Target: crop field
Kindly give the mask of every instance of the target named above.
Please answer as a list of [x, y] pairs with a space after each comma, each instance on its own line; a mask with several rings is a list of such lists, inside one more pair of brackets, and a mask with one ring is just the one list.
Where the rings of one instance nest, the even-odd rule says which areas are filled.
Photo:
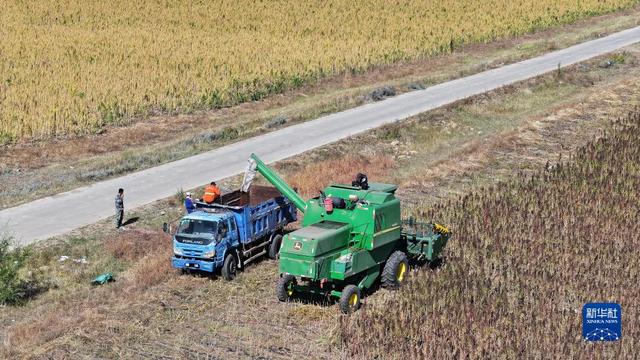
[[[572, 158], [547, 167], [533, 176], [514, 176], [513, 180], [468, 194], [453, 202], [437, 206], [423, 213], [426, 218], [435, 217], [455, 226], [455, 240], [450, 245], [442, 270], [420, 271], [397, 296], [390, 296], [350, 318], [341, 320], [341, 343], [357, 358], [558, 358], [632, 358], [638, 351], [636, 339], [640, 336], [638, 311], [640, 264], [637, 250], [640, 245], [640, 146], [640, 114], [636, 113], [614, 123], [606, 136], [581, 149]], [[614, 346], [590, 346], [581, 339], [581, 310], [584, 302], [620, 302], [625, 311], [623, 319], [623, 340]]]
[[346, 72], [360, 72], [375, 66], [417, 59], [451, 51], [462, 43], [486, 42], [633, 6], [638, 0], [587, 0], [578, 2], [569, 0], [518, 1], [494, 0], [466, 1], [327, 1], [203, 1], [196, 3], [173, 1], [27, 1], [4, 1], [0, 15], [0, 144], [25, 140], [98, 133], [106, 126], [126, 124], [136, 116], [154, 113], [180, 113], [217, 108], [254, 100], [325, 77]]

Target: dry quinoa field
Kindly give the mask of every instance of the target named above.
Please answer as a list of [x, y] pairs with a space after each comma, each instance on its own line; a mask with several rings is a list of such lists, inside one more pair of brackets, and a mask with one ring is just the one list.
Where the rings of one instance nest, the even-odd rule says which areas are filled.
[[[445, 358], [635, 358], [639, 333], [638, 310], [640, 267], [637, 248], [640, 244], [640, 143], [640, 113], [636, 112], [614, 123], [605, 136], [580, 149], [574, 157], [543, 169], [533, 176], [514, 176], [513, 180], [483, 189], [424, 211], [425, 218], [441, 218], [453, 225], [455, 239], [448, 247], [442, 270], [421, 270], [403, 290], [350, 318], [341, 318], [341, 339], [351, 356], [364, 359]], [[582, 304], [593, 300], [618, 302], [627, 310], [622, 321], [626, 339], [613, 346], [586, 346], [580, 332]]]

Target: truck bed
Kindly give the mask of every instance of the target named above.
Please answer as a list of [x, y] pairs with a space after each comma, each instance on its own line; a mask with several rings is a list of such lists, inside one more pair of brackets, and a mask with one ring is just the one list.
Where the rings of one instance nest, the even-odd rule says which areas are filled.
[[269, 186], [251, 185], [249, 193], [245, 193], [239, 190], [237, 190], [222, 195], [216, 202], [222, 205], [231, 206], [255, 206], [269, 199], [278, 197], [283, 195], [274, 187]]
[[233, 213], [237, 224], [241, 243], [245, 244], [260, 240], [275, 231], [279, 231], [287, 224], [297, 220], [296, 207], [274, 187], [266, 186], [252, 185], [248, 194], [238, 190], [221, 195], [213, 204], [207, 204], [199, 201], [195, 203], [197, 210], [212, 213], [229, 211]]

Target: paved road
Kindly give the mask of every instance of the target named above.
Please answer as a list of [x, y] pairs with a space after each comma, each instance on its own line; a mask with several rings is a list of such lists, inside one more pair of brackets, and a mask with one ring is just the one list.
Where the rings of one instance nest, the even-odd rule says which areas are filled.
[[401, 120], [459, 100], [555, 70], [559, 66], [566, 66], [640, 42], [640, 26], [590, 41], [528, 60], [437, 85], [426, 89], [407, 93], [382, 101], [365, 105], [279, 130], [191, 157], [128, 175], [94, 184], [11, 208], [0, 211], [0, 225], [6, 225], [21, 245], [62, 234], [113, 215], [114, 211], [113, 199], [118, 188], [125, 187], [125, 204], [127, 209], [132, 209], [175, 194], [177, 188], [190, 189], [203, 185], [213, 178], [222, 179], [242, 172], [250, 153], [255, 152], [268, 163], [283, 159], [383, 125]]

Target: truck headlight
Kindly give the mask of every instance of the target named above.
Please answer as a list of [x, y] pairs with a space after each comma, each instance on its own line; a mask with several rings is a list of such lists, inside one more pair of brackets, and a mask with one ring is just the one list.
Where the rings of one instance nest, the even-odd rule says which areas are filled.
[[174, 254], [180, 256], [184, 255], [183, 251], [180, 249], [176, 247], [174, 247]]
[[213, 258], [215, 255], [215, 250], [216, 249], [212, 250], [203, 254], [203, 257], [208, 258]]

